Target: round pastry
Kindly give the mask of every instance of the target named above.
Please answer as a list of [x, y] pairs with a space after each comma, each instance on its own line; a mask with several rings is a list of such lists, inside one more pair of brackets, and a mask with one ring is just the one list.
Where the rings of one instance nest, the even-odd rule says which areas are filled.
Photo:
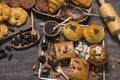
[[21, 0], [21, 6], [25, 9], [27, 10], [31, 8], [36, 4], [36, 0]]
[[22, 8], [21, 7], [17, 7], [15, 8], [11, 8], [11, 15], [9, 19], [8, 20], [9, 24], [16, 26], [19, 26], [25, 23], [27, 19], [28, 15], [26, 11]]
[[64, 3], [64, 0], [48, 0], [48, 5], [50, 13], [53, 14], [54, 13], [62, 7]]
[[84, 31], [82, 26], [77, 22], [73, 21], [68, 22], [66, 25], [65, 25], [63, 29], [63, 33], [66, 39], [67, 38], [69, 40], [76, 41], [82, 38], [84, 33], [83, 31]]
[[21, 5], [20, 0], [9, 0], [9, 3], [11, 7], [19, 7]]
[[102, 46], [103, 45], [93, 44], [95, 45], [91, 45], [90, 48], [90, 57], [88, 61], [92, 64], [96, 66], [105, 65], [108, 60], [108, 53], [106, 47]]
[[103, 28], [96, 24], [90, 24], [92, 25], [88, 25], [88, 26], [84, 31], [84, 36], [87, 41], [91, 43], [97, 43], [101, 42], [104, 38], [105, 37], [105, 33], [103, 29]]
[[76, 4], [76, 5], [84, 8], [88, 8], [92, 5], [93, 1], [94, 0], [71, 0], [72, 2]]
[[0, 23], [0, 40], [4, 38], [3, 37], [7, 35], [8, 33], [8, 27], [4, 24]]
[[0, 22], [1, 22], [8, 19], [10, 16], [11, 11], [10, 7], [6, 4], [0, 4]]

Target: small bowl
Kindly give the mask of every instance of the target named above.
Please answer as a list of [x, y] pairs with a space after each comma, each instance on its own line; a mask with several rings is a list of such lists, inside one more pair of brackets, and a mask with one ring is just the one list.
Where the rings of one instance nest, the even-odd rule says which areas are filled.
[[59, 24], [58, 23], [58, 22], [51, 20], [49, 21], [47, 21], [43, 26], [43, 30], [44, 34], [50, 37], [53, 37], [59, 34], [60, 30], [60, 27], [56, 28], [57, 29], [53, 32], [52, 33], [53, 27], [54, 27]]

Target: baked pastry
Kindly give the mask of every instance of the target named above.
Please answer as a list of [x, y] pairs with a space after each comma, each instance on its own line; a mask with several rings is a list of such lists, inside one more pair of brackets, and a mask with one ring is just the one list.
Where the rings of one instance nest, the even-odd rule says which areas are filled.
[[69, 71], [68, 69], [69, 72], [68, 73], [69, 79], [74, 80], [88, 80], [89, 64], [86, 60], [85, 60], [77, 58], [72, 58], [69, 66]]
[[36, 3], [36, 0], [21, 0], [21, 6], [25, 9], [27, 10], [32, 8]]
[[10, 7], [6, 4], [0, 4], [0, 22], [7, 20], [10, 16], [11, 11]]
[[20, 7], [21, 5], [21, 4], [20, 0], [9, 0], [9, 3], [11, 7]]
[[76, 5], [84, 8], [88, 8], [92, 5], [93, 1], [94, 0], [71, 0], [72, 2], [76, 4]]
[[105, 33], [103, 29], [103, 28], [96, 24], [90, 24], [92, 25], [88, 25], [88, 26], [84, 31], [84, 36], [87, 41], [91, 43], [97, 43], [101, 42], [104, 38], [105, 37]]
[[73, 42], [71, 41], [67, 42], [55, 43], [54, 45], [57, 59], [60, 60], [68, 58], [72, 58], [76, 56], [74, 50]]
[[0, 39], [1, 41], [4, 37], [5, 36], [8, 34], [8, 27], [4, 24], [0, 23]]
[[48, 5], [50, 13], [53, 14], [54, 13], [62, 7], [64, 3], [64, 0], [48, 0]]
[[35, 6], [36, 10], [46, 13], [49, 13], [50, 12], [48, 6], [48, 0], [39, 0]]
[[83, 27], [77, 22], [73, 21], [71, 21], [69, 22], [65, 25], [63, 29], [63, 33], [66, 39], [74, 41], [76, 41], [82, 38], [84, 33]]
[[10, 25], [19, 26], [25, 23], [27, 19], [28, 15], [28, 14], [24, 9], [20, 7], [15, 7], [17, 8], [11, 8], [11, 15], [9, 19], [8, 20], [8, 21]]
[[90, 63], [96, 66], [105, 65], [108, 60], [108, 53], [106, 47], [102, 46], [103, 45], [93, 44], [95, 45], [91, 45], [90, 48], [90, 58], [88, 59]]

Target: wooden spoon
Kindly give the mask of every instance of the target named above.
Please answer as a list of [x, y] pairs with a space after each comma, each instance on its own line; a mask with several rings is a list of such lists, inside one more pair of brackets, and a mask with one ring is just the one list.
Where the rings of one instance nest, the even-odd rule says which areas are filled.
[[[37, 43], [40, 39], [40, 35], [36, 30], [35, 32], [34, 25], [33, 13], [31, 11], [31, 15], [32, 27], [32, 31], [24, 32], [23, 35], [27, 33], [34, 34], [32, 35], [37, 35], [37, 40], [33, 42], [28, 44], [29, 45], [21, 45], [21, 43], [17, 46], [16, 47], [13, 43], [12, 46], [13, 48], [18, 49], [22, 49], [27, 48]], [[15, 36], [19, 37], [19, 33], [18, 35]]]
[[50, 32], [52, 33], [61, 25], [70, 20], [71, 19], [73, 18], [71, 17], [69, 17], [66, 19], [65, 20], [54, 27], [53, 26], [53, 30]]
[[65, 74], [62, 69], [61, 66], [58, 65], [56, 69], [57, 72], [61, 73], [63, 77], [67, 80], [69, 80], [69, 79]]

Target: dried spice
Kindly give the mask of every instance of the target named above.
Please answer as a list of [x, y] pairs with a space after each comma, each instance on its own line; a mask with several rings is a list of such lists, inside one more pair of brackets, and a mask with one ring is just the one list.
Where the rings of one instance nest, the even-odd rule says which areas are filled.
[[13, 58], [13, 54], [9, 54], [8, 57], [8, 61], [9, 61]]
[[2, 59], [6, 57], [7, 57], [7, 53], [2, 53], [4, 54], [0, 54], [0, 59]]
[[46, 42], [41, 44], [42, 45], [41, 49], [42, 47], [42, 50], [46, 51], [48, 47], [48, 43]]
[[56, 25], [51, 23], [47, 24], [45, 28], [45, 32], [50, 35], [55, 34], [57, 33], [58, 29], [54, 29], [56, 30], [53, 32], [51, 32]]
[[27, 45], [31, 43], [33, 43], [38, 39], [37, 35], [36, 35], [29, 33], [24, 33], [24, 35], [22, 31], [20, 31], [18, 36], [16, 36], [11, 40], [11, 44], [15, 45], [13, 46], [18, 46], [20, 43], [22, 46]]
[[12, 51], [11, 46], [5, 46], [5, 48], [6, 50], [11, 51], [11, 49]]
[[46, 57], [43, 55], [42, 54], [39, 58], [39, 62], [43, 64], [46, 62]]
[[4, 49], [0, 49], [0, 54], [2, 54], [6, 51]]

